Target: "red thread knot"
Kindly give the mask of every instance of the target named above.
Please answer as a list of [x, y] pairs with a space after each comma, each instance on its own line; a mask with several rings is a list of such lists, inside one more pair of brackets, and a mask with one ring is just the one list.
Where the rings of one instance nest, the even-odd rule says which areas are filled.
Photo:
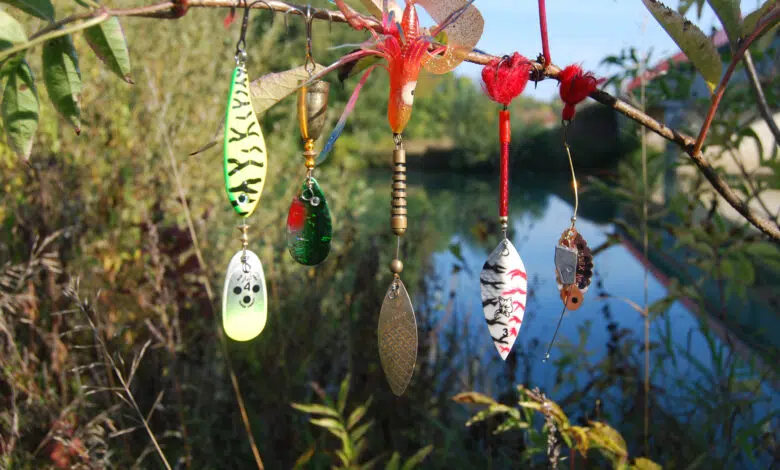
[[569, 65], [561, 71], [558, 77], [560, 88], [560, 96], [565, 105], [562, 114], [563, 121], [568, 121], [572, 120], [575, 114], [575, 106], [586, 98], [591, 93], [596, 90], [599, 84], [603, 83], [605, 79], [597, 79], [592, 72], [585, 72], [577, 65]]
[[532, 66], [529, 60], [516, 52], [510, 57], [506, 57], [503, 59], [495, 58], [482, 69], [482, 77], [485, 91], [491, 99], [507, 107], [512, 99], [521, 94], [526, 86], [529, 79]]

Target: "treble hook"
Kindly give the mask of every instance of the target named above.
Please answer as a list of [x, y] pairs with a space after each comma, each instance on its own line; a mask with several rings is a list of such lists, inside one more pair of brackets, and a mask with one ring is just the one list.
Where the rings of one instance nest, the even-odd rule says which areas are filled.
[[244, 0], [244, 13], [242, 21], [240, 36], [236, 46], [236, 50], [235, 55], [237, 60], [241, 57], [246, 55], [246, 34], [248, 27], [250, 9], [256, 4], [261, 3], [265, 4], [270, 11], [274, 11], [273, 10], [270, 4], [264, 0], [255, 0], [250, 4], [248, 0]]

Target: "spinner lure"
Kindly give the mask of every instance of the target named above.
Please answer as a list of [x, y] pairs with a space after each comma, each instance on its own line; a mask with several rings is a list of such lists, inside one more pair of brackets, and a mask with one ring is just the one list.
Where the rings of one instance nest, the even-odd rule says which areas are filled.
[[500, 168], [499, 219], [502, 229], [502, 239], [484, 263], [480, 276], [481, 293], [484, 316], [493, 343], [502, 359], [507, 358], [522, 326], [526, 304], [528, 284], [525, 266], [516, 249], [507, 236], [508, 225], [509, 147], [511, 132], [510, 114], [508, 107], [512, 99], [522, 93], [530, 77], [531, 65], [527, 59], [515, 52], [514, 56], [495, 59], [483, 68], [482, 77], [488, 97], [504, 106], [499, 114]]
[[[409, 295], [400, 277], [403, 267], [400, 257], [400, 240], [407, 230], [406, 173], [406, 158], [402, 134], [410, 118], [419, 74], [422, 68], [434, 73], [446, 73], [463, 61], [467, 52], [475, 46], [482, 32], [483, 22], [481, 15], [472, 4], [474, 0], [407, 0], [399, 24], [394, 17], [399, 10], [395, 2], [385, 0], [381, 2], [382, 25], [374, 30], [374, 18], [369, 21], [350, 7], [342, 0], [334, 0], [351, 26], [358, 30], [368, 28], [374, 38], [355, 52], [347, 55], [331, 67], [340, 66], [371, 55], [385, 59], [390, 81], [387, 115], [394, 141], [391, 216], [391, 228], [396, 237], [396, 255], [389, 265], [394, 278], [386, 292], [379, 316], [378, 333], [380, 360], [392, 392], [397, 395], [402, 395], [410, 382], [416, 362], [418, 340], [415, 314]], [[438, 24], [429, 31], [420, 28], [415, 5], [421, 5]], [[433, 39], [446, 29], [447, 45], [435, 45]], [[360, 88], [372, 69], [365, 73], [350, 102], [352, 106]], [[366, 3], [372, 6], [374, 15], [379, 12], [379, 0]], [[350, 110], [350, 105], [336, 127], [343, 126], [343, 119]]]
[[228, 265], [222, 299], [222, 311], [223, 327], [227, 336], [236, 341], [247, 341], [259, 335], [265, 326], [267, 317], [267, 300], [265, 279], [262, 264], [258, 256], [248, 249], [248, 227], [246, 220], [256, 208], [262, 193], [267, 171], [267, 155], [265, 141], [252, 105], [246, 62], [247, 58], [245, 37], [250, 9], [246, 7], [244, 14], [240, 38], [237, 45], [235, 56], [236, 66], [233, 71], [226, 112], [223, 154], [224, 158], [224, 180], [228, 200], [242, 221], [240, 226], [242, 247], [233, 257]]
[[[332, 221], [327, 201], [323, 191], [313, 174], [317, 161], [317, 154], [314, 150], [315, 142], [321, 134], [325, 122], [330, 84], [320, 79], [299, 88], [297, 107], [299, 126], [304, 148], [303, 156], [306, 169], [306, 175], [302, 184], [294, 196], [288, 213], [287, 224], [287, 243], [289, 251], [294, 260], [301, 264], [312, 266], [323, 262], [330, 252], [332, 233]], [[312, 55], [312, 45], [311, 32], [313, 15], [309, 6], [305, 12], [307, 42], [305, 68], [311, 78], [315, 65]]]
[[579, 66], [571, 65], [561, 71], [559, 75], [560, 87], [560, 96], [565, 105], [562, 112], [563, 132], [563, 143], [568, 159], [570, 169], [574, 196], [574, 207], [570, 226], [563, 232], [556, 245], [554, 259], [557, 284], [563, 306], [554, 334], [545, 354], [544, 360], [549, 359], [550, 353], [566, 310], [578, 310], [583, 303], [583, 294], [587, 292], [593, 273], [593, 255], [582, 235], [575, 228], [579, 203], [579, 189], [571, 153], [567, 140], [568, 127], [576, 112], [576, 105], [587, 97], [603, 80], [596, 79], [592, 73], [583, 71]]

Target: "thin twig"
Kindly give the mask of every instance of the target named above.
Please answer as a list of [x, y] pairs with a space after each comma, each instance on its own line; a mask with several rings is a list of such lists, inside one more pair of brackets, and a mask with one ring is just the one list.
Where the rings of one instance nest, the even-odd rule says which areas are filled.
[[774, 137], [776, 145], [780, 144], [780, 130], [775, 122], [773, 114], [769, 107], [757, 74], [750, 51], [746, 49], [743, 59], [742, 59], [746, 74], [750, 83], [756, 98], [759, 112], [767, 124]]
[[92, 316], [90, 312], [94, 313], [94, 309], [86, 302], [81, 301], [78, 295], [78, 285], [76, 284], [65, 293], [77, 304], [87, 320], [94, 334], [95, 339], [106, 360], [107, 360], [120, 383], [124, 392], [124, 398], [120, 395], [126, 403], [129, 403], [137, 414], [149, 436], [151, 441], [164, 465], [167, 470], [172, 470], [172, 469], [158, 443], [154, 434], [151, 430], [145, 417], [137, 403], [122, 373], [111, 356], [98, 328], [93, 321]]
[[[776, 9], [757, 25], [755, 30], [744, 42], [739, 51], [735, 55], [714, 96], [713, 101], [698, 138], [694, 139], [681, 132], [670, 128], [627, 103], [601, 90], [595, 91], [589, 95], [594, 100], [609, 107], [631, 119], [662, 137], [675, 143], [681, 147], [717, 192], [739, 213], [749, 222], [769, 237], [776, 243], [780, 243], [780, 227], [769, 220], [754, 213], [750, 208], [718, 174], [701, 153], [701, 148], [725, 88], [734, 70], [736, 62], [740, 61], [748, 47], [761, 33], [767, 26], [776, 22], [780, 12]], [[241, 0], [189, 0], [174, 2], [163, 2], [147, 6], [127, 9], [96, 9], [87, 14], [76, 15], [68, 21], [73, 21], [105, 15], [121, 17], [176, 18], [183, 16], [189, 8], [236, 8], [245, 6]], [[250, 8], [270, 10], [287, 14], [304, 15], [305, 7], [276, 0], [251, 3]], [[347, 23], [346, 17], [340, 12], [328, 9], [311, 8], [313, 18], [338, 23]], [[477, 64], [485, 65], [498, 56], [472, 51], [466, 55], [465, 61]], [[532, 61], [535, 70], [543, 69], [545, 78], [557, 79], [560, 69], [552, 64], [541, 64]], [[29, 48], [32, 44], [28, 42], [3, 51], [0, 55], [0, 60], [15, 52]], [[382, 27], [378, 20], [365, 17], [367, 26], [380, 31]], [[67, 25], [66, 20], [59, 22], [59, 26]], [[63, 30], [57, 30], [56, 34], [61, 35]], [[44, 36], [39, 36], [33, 41], [38, 41]], [[83, 29], [83, 23], [78, 26]]]

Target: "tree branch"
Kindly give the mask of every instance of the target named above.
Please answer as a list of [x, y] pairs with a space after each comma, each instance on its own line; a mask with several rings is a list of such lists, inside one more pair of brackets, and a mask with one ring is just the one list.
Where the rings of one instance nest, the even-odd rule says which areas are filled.
[[[701, 151], [701, 147], [723, 94], [736, 65], [741, 59], [748, 47], [768, 25], [776, 22], [779, 14], [777, 9], [759, 23], [734, 57], [715, 94], [707, 116], [697, 139], [670, 128], [627, 103], [601, 90], [594, 91], [589, 97], [609, 107], [680, 146], [721, 196], [736, 210], [753, 225], [767, 235], [776, 243], [780, 243], [780, 227], [769, 220], [756, 214], [749, 208], [720, 176], [704, 157]], [[41, 36], [53, 28], [60, 28], [71, 22], [106, 16], [116, 16], [165, 18], [170, 19], [184, 16], [189, 8], [243, 8], [244, 4], [243, 0], [178, 0], [164, 2], [142, 7], [123, 9], [112, 9], [98, 8], [89, 13], [75, 15], [48, 26], [32, 35], [36, 43], [40, 42]], [[250, 8], [269, 10], [286, 14], [304, 15], [306, 7], [275, 0], [250, 3]], [[347, 23], [345, 16], [338, 10], [311, 8], [311, 14], [316, 19], [339, 23]], [[497, 57], [489, 54], [473, 51], [468, 53], [465, 60], [472, 63], [484, 65]], [[536, 70], [544, 70], [544, 78], [557, 79], [560, 69], [552, 64], [542, 64], [531, 62]], [[377, 20], [366, 17], [367, 26], [381, 31], [381, 23]], [[32, 45], [28, 42], [14, 47], [14, 49], [24, 50]], [[8, 56], [9, 48], [0, 53], [0, 60]]]
[[746, 50], [742, 60], [744, 65], [746, 74], [754, 92], [758, 106], [759, 111], [772, 133], [774, 137], [776, 145], [780, 143], [780, 131], [767, 102], [761, 85], [749, 50]]

